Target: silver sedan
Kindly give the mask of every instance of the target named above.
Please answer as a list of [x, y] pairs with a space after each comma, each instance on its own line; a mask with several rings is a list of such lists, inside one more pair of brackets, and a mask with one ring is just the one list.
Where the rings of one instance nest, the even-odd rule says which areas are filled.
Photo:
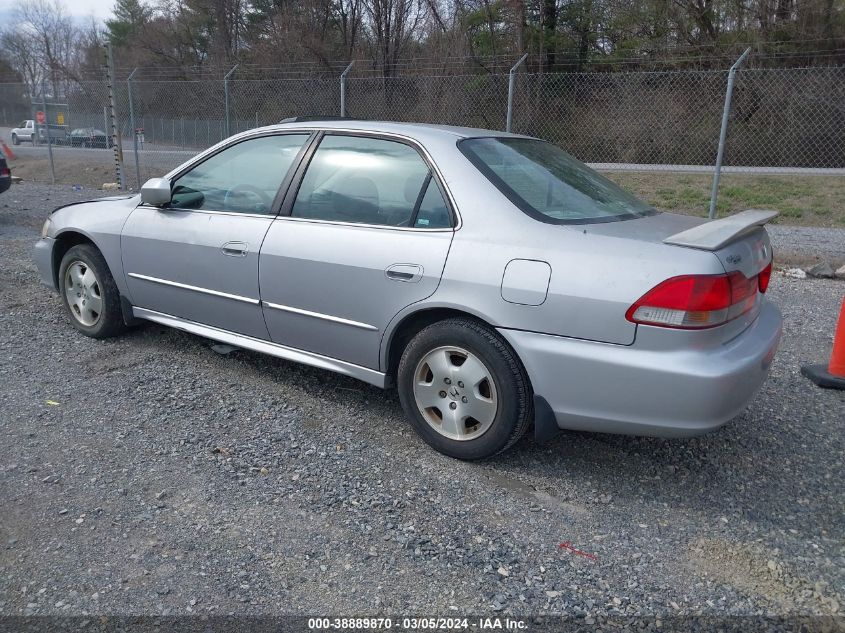
[[75, 328], [93, 338], [113, 336], [145, 319], [229, 344], [352, 376], [383, 388], [394, 386], [412, 427], [436, 450], [461, 459], [483, 458], [509, 448], [531, 427], [540, 441], [561, 429], [679, 437], [710, 431], [740, 414], [764, 381], [781, 335], [781, 313], [765, 297], [773, 256], [765, 225], [776, 213], [753, 210], [712, 222], [657, 211], [551, 144], [533, 138], [478, 129], [344, 120], [292, 122], [250, 131], [225, 140], [161, 178], [150, 179], [139, 194], [64, 206], [49, 215], [34, 255], [44, 281], [58, 291]]

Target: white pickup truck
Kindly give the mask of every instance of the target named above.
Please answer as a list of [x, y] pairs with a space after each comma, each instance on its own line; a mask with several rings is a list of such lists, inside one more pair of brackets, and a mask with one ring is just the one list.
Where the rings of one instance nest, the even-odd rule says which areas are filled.
[[20, 126], [12, 129], [11, 132], [12, 145], [18, 145], [23, 141], [28, 141], [34, 143], [36, 142], [35, 135], [35, 131], [36, 129], [34, 120], [26, 120], [21, 122]]

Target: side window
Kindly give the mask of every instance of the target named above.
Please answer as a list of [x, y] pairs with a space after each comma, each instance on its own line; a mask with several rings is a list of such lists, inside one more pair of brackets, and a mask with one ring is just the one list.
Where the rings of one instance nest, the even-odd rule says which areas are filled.
[[421, 228], [447, 228], [451, 227], [451, 216], [443, 194], [436, 180], [432, 177], [428, 181], [425, 193], [421, 201], [414, 223], [414, 227]]
[[293, 205], [292, 216], [296, 217], [387, 226], [411, 226], [422, 188], [429, 180], [429, 167], [415, 149], [403, 143], [383, 139], [340, 135], [326, 135], [315, 152], [306, 172]]
[[255, 138], [238, 143], [210, 157], [173, 182], [171, 208], [194, 209], [259, 214], [271, 214], [273, 201], [282, 182], [301, 148], [308, 139], [309, 134], [289, 134]]

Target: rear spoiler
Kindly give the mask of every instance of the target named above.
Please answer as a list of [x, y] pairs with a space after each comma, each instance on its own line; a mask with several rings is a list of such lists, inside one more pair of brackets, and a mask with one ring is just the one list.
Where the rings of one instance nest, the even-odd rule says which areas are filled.
[[778, 215], [778, 211], [751, 209], [725, 218], [706, 222], [700, 225], [668, 237], [664, 239], [663, 243], [711, 251], [715, 251], [764, 225]]

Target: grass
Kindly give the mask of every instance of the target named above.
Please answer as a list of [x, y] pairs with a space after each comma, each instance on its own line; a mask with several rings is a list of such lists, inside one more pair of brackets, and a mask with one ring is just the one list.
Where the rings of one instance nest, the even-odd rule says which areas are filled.
[[[799, 176], [722, 174], [717, 205], [718, 216], [722, 217], [750, 208], [775, 209], [781, 214], [774, 222], [789, 225], [845, 228], [845, 176]], [[713, 176], [705, 174], [622, 172], [603, 173], [621, 186], [663, 211], [707, 217]]]

